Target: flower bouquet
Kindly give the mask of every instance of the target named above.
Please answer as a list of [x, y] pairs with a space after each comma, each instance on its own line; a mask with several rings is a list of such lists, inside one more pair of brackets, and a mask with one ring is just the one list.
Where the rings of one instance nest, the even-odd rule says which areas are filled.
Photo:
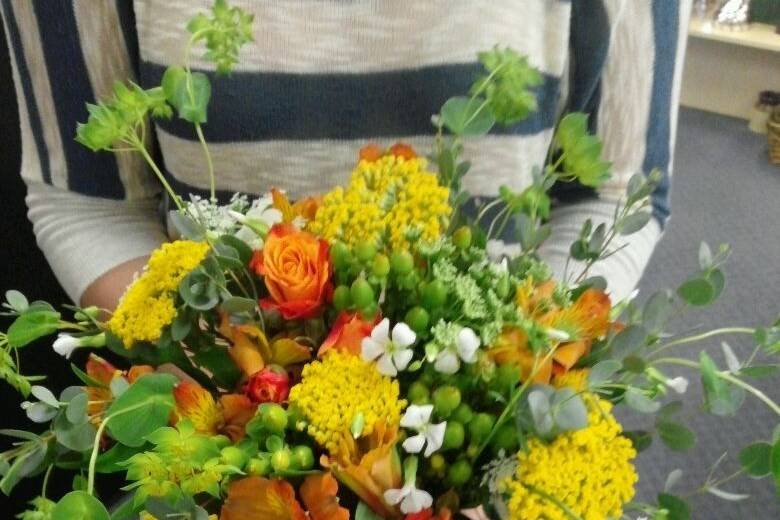
[[[534, 110], [539, 73], [513, 50], [496, 48], [479, 55], [485, 71], [466, 96], [449, 99], [432, 119], [437, 138], [428, 158], [400, 142], [387, 150], [370, 144], [362, 148], [348, 184], [316, 197], [293, 201], [276, 189], [258, 198], [237, 194], [227, 203], [175, 194], [143, 145], [149, 118], [179, 117], [191, 123], [201, 143], [214, 194], [214, 169], [202, 131], [211, 89], [208, 78], [185, 63], [167, 69], [158, 88], [116, 84], [113, 98], [89, 106], [89, 120], [78, 127], [77, 140], [91, 149], [142, 154], [177, 208], [169, 216], [180, 238], [157, 249], [111, 314], [96, 308], [66, 307], [67, 314], [10, 290], [3, 308], [13, 321], [0, 338], [0, 376], [27, 399], [22, 404], [32, 422], [48, 425], [43, 433], [3, 430], [14, 444], [0, 456], [0, 489], [7, 494], [23, 479], [43, 475], [42, 493], [19, 518], [60, 520], [125, 518], [250, 520], [445, 519], [620, 519], [630, 514], [673, 520], [689, 518], [688, 505], [673, 489], [676, 473], [654, 503], [632, 502], [638, 477], [632, 461], [656, 436], [674, 452], [692, 447], [695, 438], [678, 417], [680, 403], [666, 398], [685, 391], [688, 381], [663, 372], [676, 364], [701, 373], [705, 413], [732, 417], [748, 393], [780, 415], [780, 406], [749, 383], [751, 379], [773, 372], [779, 365], [755, 363], [757, 353], [780, 353], [780, 327], [725, 328], [688, 336], [669, 336], [665, 326], [686, 308], [707, 305], [721, 294], [728, 248], [700, 247], [700, 270], [675, 291], [660, 290], [644, 303], [611, 301], [604, 279], [588, 276], [591, 265], [614, 252], [614, 237], [634, 233], [650, 220], [646, 201], [658, 182], [657, 174], [633, 177], [610, 225], [586, 223], [570, 251], [580, 270], [555, 280], [536, 252], [549, 234], [550, 187], [573, 180], [596, 187], [610, 175], [597, 138], [587, 134], [584, 114], [569, 114], [558, 121], [548, 162], [537, 169], [532, 186], [518, 193], [502, 187], [499, 198], [469, 214], [461, 181], [470, 166], [460, 158], [470, 136], [486, 134], [494, 125], [517, 122]], [[203, 44], [220, 72], [229, 72], [251, 32], [252, 17], [218, 0], [210, 11], [189, 21], [190, 47]], [[68, 359], [75, 349], [92, 349], [84, 366], [71, 365], [79, 384], [54, 395], [37, 377], [20, 373], [20, 354], [30, 342], [59, 332], [53, 348]], [[727, 367], [719, 367], [705, 351], [696, 362], [670, 355], [673, 348], [725, 334], [752, 334], [756, 353], [741, 362], [724, 342]], [[771, 439], [762, 439], [738, 452], [742, 475], [780, 479], [780, 428]], [[116, 507], [97, 496], [95, 482], [100, 474], [125, 472], [127, 498]], [[654, 432], [625, 431], [611, 412], [618, 405], [656, 416]], [[46, 496], [46, 483], [53, 471], [75, 471], [74, 490], [62, 497]], [[487, 247], [511, 225], [521, 252], [510, 258]], [[725, 499], [744, 498], [722, 487], [728, 479], [711, 478], [699, 489]]]

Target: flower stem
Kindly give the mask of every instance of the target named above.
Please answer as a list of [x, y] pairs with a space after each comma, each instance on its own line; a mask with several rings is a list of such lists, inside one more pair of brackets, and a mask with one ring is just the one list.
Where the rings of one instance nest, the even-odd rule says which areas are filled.
[[574, 520], [584, 520], [573, 511], [565, 504], [553, 496], [548, 493], [529, 484], [523, 484], [528, 490], [537, 495], [552, 503], [564, 512], [569, 519]]
[[[716, 376], [743, 389], [751, 394], [768, 406], [774, 413], [780, 416], [780, 406], [763, 392], [746, 382], [734, 376], [730, 372], [724, 371], [715, 371]], [[700, 367], [699, 363], [681, 358], [661, 358], [653, 361], [653, 364], [668, 364], [684, 366], [692, 368], [699, 369]]]
[[725, 328], [715, 329], [704, 333], [692, 336], [689, 336], [677, 339], [659, 347], [650, 354], [652, 356], [664, 351], [675, 346], [696, 342], [720, 335], [731, 334], [753, 334], [756, 329], [745, 327], [727, 327]]
[[206, 142], [200, 123], [195, 123], [195, 129], [206, 159], [210, 185], [210, 198], [211, 202], [216, 202], [216, 184], [213, 163], [209, 148]]
[[88, 467], [88, 472], [87, 493], [93, 495], [94, 490], [95, 472], [96, 464], [100, 445], [100, 441], [104, 430], [110, 420], [120, 415], [143, 407], [147, 403], [138, 403], [138, 404], [122, 409], [106, 417], [101, 423], [96, 432]]
[[184, 210], [179, 197], [170, 185], [163, 174], [147, 151], [144, 145], [137, 138], [133, 144], [152, 169], [175, 204], [180, 211]]

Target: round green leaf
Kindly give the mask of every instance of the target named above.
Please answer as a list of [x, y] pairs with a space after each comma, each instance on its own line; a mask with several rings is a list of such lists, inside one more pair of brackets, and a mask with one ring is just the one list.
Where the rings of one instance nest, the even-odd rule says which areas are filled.
[[772, 452], [772, 445], [765, 442], [757, 442], [746, 447], [741, 450], [738, 457], [739, 461], [746, 473], [753, 477], [760, 478], [767, 476], [771, 474], [770, 460]]
[[704, 306], [709, 304], [715, 299], [715, 287], [707, 280], [703, 278], [694, 278], [683, 283], [678, 290], [679, 296], [685, 301], [691, 305], [698, 306]]
[[442, 120], [447, 129], [454, 134], [461, 135], [483, 135], [487, 133], [495, 123], [494, 117], [481, 98], [472, 99], [460, 96], [451, 98], [442, 106], [441, 113]]
[[88, 419], [87, 414], [88, 394], [82, 391], [82, 392], [76, 395], [68, 404], [66, 411], [66, 417], [68, 421], [76, 425], [85, 423]]
[[685, 501], [677, 496], [665, 493], [663, 493], [658, 495], [658, 501], [659, 505], [668, 511], [667, 520], [690, 520], [690, 512], [689, 507]]
[[145, 437], [157, 429], [166, 425], [174, 405], [172, 391], [177, 379], [173, 376], [168, 374], [148, 374], [140, 378], [113, 402], [106, 415], [110, 417], [107, 427], [114, 438], [123, 444], [133, 447], [141, 446], [145, 441]]
[[598, 363], [592, 367], [588, 375], [588, 381], [591, 386], [597, 386], [608, 381], [610, 377], [611, 377], [621, 369], [622, 365], [618, 360], [608, 359]]
[[695, 445], [695, 436], [693, 432], [681, 424], [669, 421], [662, 421], [657, 424], [657, 429], [659, 436], [666, 446], [675, 451], [686, 451]]
[[646, 413], [648, 414], [657, 412], [660, 408], [661, 404], [658, 402], [653, 400], [647, 396], [638, 389], [630, 386], [625, 393], [624, 396], [625, 403], [631, 408], [641, 413]]
[[83, 491], [74, 491], [64, 496], [56, 505], [51, 514], [51, 520], [110, 520], [110, 516], [104, 505], [93, 496]]

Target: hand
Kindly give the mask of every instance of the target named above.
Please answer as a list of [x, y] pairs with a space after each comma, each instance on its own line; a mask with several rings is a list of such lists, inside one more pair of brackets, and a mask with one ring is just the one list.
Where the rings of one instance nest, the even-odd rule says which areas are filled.
[[126, 262], [115, 267], [102, 275], [89, 286], [82, 295], [80, 303], [82, 307], [93, 306], [110, 311], [115, 309], [119, 300], [128, 286], [132, 283], [136, 274], [140, 272], [144, 267], [149, 257], [141, 257]]

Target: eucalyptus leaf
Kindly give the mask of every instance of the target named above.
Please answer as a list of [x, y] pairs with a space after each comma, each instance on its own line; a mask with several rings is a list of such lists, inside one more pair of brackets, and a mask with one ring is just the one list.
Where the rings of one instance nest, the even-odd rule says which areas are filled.
[[615, 358], [621, 360], [643, 348], [646, 344], [647, 332], [641, 325], [632, 325], [623, 330], [613, 337], [610, 343], [610, 347]]
[[690, 429], [678, 423], [664, 420], [658, 422], [657, 429], [659, 436], [666, 446], [675, 451], [686, 451], [692, 448], [695, 444], [695, 435]]
[[88, 421], [87, 411], [88, 399], [88, 395], [86, 392], [82, 392], [69, 401], [66, 410], [66, 417], [69, 422], [75, 425], [79, 425]]
[[714, 415], [723, 416], [730, 416], [735, 414], [744, 400], [745, 395], [742, 389], [730, 384], [722, 379], [718, 374], [718, 369], [706, 352], [700, 352], [700, 367], [701, 377], [704, 393], [705, 409]]
[[257, 306], [257, 302], [251, 299], [237, 296], [233, 296], [226, 299], [220, 304], [221, 309], [230, 314], [253, 313]]
[[59, 402], [52, 392], [46, 388], [42, 386], [36, 385], [31, 386], [31, 394], [42, 402], [54, 408], [58, 408], [60, 404]]
[[645, 329], [656, 336], [663, 331], [674, 312], [673, 299], [669, 291], [664, 290], [653, 294], [644, 305], [642, 316], [642, 323]]
[[668, 511], [668, 513], [664, 520], [690, 520], [690, 508], [683, 498], [667, 493], [658, 494], [658, 502], [660, 506]]
[[16, 485], [23, 479], [38, 472], [41, 468], [46, 456], [46, 446], [43, 444], [38, 444], [16, 457], [5, 472], [0, 480], [0, 489], [7, 497]]
[[608, 359], [598, 363], [591, 368], [588, 375], [589, 385], [593, 387], [599, 386], [601, 384], [606, 382], [622, 368], [622, 364], [616, 360]]
[[716, 295], [714, 286], [705, 278], [693, 278], [683, 283], [678, 289], [678, 295], [687, 303], [694, 306], [704, 306], [708, 305], [714, 301]]
[[52, 423], [52, 430], [55, 435], [57, 442], [68, 449], [78, 452], [85, 452], [92, 449], [95, 440], [96, 428], [89, 421], [79, 424], [75, 424], [69, 421], [65, 411], [59, 413]]
[[551, 391], [546, 391], [538, 388], [529, 392], [527, 399], [528, 404], [534, 424], [537, 433], [543, 436], [552, 432], [555, 424], [551, 411], [550, 398]]
[[588, 424], [587, 409], [581, 396], [579, 395], [571, 388], [566, 387], [556, 391], [553, 395], [551, 403], [555, 425], [562, 431], [573, 431], [585, 428]]
[[202, 240], [205, 236], [205, 229], [192, 218], [191, 216], [178, 211], [172, 211], [168, 213], [170, 221], [175, 228], [183, 238], [194, 240]]
[[650, 414], [655, 413], [660, 409], [661, 405], [659, 402], [653, 400], [647, 396], [640, 390], [634, 387], [629, 387], [624, 394], [624, 400], [627, 406], [641, 413]]
[[772, 445], [766, 442], [757, 442], [742, 449], [739, 453], [738, 457], [740, 464], [747, 474], [755, 478], [760, 478], [765, 477], [771, 474], [771, 465]]
[[646, 226], [650, 220], [651, 216], [650, 212], [644, 211], [638, 211], [628, 215], [617, 222], [616, 226], [619, 233], [624, 236], [636, 233]]

